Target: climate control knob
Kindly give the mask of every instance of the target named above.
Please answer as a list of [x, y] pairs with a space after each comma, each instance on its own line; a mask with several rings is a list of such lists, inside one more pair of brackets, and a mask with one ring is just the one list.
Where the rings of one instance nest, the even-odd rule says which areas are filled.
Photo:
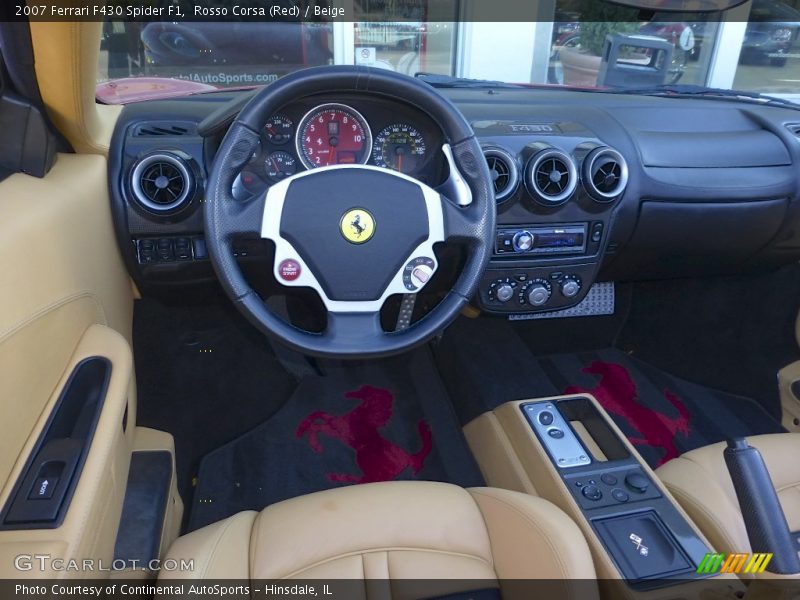
[[489, 287], [488, 294], [489, 300], [493, 302], [505, 303], [512, 299], [517, 294], [517, 282], [511, 277], [495, 280]]
[[528, 252], [533, 248], [534, 242], [534, 235], [528, 231], [524, 230], [516, 233], [512, 240], [513, 247], [516, 252]]
[[507, 302], [512, 299], [515, 293], [514, 287], [508, 283], [502, 283], [494, 290], [495, 299], [500, 302], [503, 303]]
[[577, 296], [580, 292], [581, 288], [581, 283], [579, 279], [572, 277], [568, 277], [561, 282], [560, 289], [562, 295], [567, 298], [573, 298]]
[[527, 301], [531, 306], [538, 307], [544, 306], [550, 299], [552, 292], [551, 286], [547, 281], [540, 279], [532, 280], [525, 289], [524, 295]]

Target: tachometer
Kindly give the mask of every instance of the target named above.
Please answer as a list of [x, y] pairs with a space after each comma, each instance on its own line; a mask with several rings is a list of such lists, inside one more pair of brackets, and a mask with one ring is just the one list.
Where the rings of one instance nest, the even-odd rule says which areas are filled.
[[305, 115], [299, 125], [296, 145], [298, 155], [305, 166], [311, 168], [341, 164], [365, 164], [369, 159], [372, 143], [370, 129], [363, 116], [351, 107], [341, 104], [332, 103], [318, 106]]
[[282, 145], [288, 142], [292, 138], [294, 123], [287, 117], [280, 114], [276, 114], [269, 118], [264, 127], [264, 131], [268, 141], [275, 145]]
[[404, 173], [411, 173], [420, 166], [425, 158], [426, 148], [425, 140], [416, 128], [407, 124], [393, 124], [383, 129], [375, 138], [372, 152], [375, 165], [395, 170]]

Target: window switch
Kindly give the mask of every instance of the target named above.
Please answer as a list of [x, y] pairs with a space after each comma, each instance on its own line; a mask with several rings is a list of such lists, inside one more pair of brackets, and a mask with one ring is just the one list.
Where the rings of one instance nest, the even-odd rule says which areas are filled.
[[34, 485], [29, 494], [28, 499], [48, 499], [52, 498], [54, 489], [57, 485], [59, 478], [57, 477], [40, 477], [35, 480]]

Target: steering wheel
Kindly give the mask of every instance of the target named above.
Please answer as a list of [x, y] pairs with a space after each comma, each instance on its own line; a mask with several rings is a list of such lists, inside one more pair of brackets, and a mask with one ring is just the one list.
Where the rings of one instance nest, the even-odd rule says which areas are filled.
[[[369, 358], [395, 354], [425, 342], [451, 323], [474, 293], [492, 252], [496, 212], [492, 183], [481, 149], [468, 122], [448, 100], [419, 80], [383, 70], [361, 67], [340, 66], [305, 69], [284, 77], [260, 90], [243, 108], [225, 135], [211, 168], [204, 217], [209, 255], [221, 285], [237, 307], [256, 328], [307, 355], [340, 358]], [[262, 127], [274, 112], [295, 99], [322, 93], [359, 93], [365, 96], [401, 98], [425, 112], [440, 126], [447, 142], [442, 149], [451, 167], [448, 182], [438, 191], [404, 174], [368, 165], [335, 165], [302, 172], [271, 186], [264, 194], [241, 201], [232, 197], [233, 181], [258, 147]], [[246, 236], [267, 238], [275, 243], [274, 276], [284, 286], [314, 288], [328, 311], [327, 328], [321, 333], [303, 331], [274, 314], [246, 281], [234, 258], [233, 239]], [[468, 253], [462, 271], [446, 297], [422, 319], [408, 327], [387, 333], [381, 326], [380, 311], [387, 297], [396, 294], [415, 295], [425, 287], [438, 267], [433, 245], [447, 240], [465, 245]]]

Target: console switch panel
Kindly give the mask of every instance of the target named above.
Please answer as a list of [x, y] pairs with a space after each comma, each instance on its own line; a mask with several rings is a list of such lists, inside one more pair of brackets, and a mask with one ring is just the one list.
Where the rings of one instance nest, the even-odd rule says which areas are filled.
[[554, 404], [547, 402], [526, 404], [523, 410], [528, 421], [547, 450], [556, 466], [563, 469], [591, 464], [591, 460], [588, 453], [565, 419]]

